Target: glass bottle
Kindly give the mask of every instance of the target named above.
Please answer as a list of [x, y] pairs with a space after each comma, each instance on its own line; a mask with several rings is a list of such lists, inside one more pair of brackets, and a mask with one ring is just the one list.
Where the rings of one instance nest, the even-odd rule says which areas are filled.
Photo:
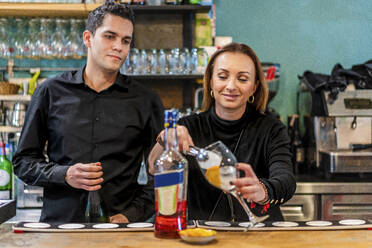
[[171, 110], [169, 111], [165, 111], [165, 132], [164, 136], [165, 150], [155, 162], [155, 172], [154, 176], [155, 186], [155, 236], [159, 238], [178, 238], [178, 231], [185, 229], [187, 226], [187, 189], [188, 167], [188, 163], [178, 150], [178, 145], [176, 127], [178, 112], [179, 111]]
[[85, 222], [88, 223], [104, 223], [109, 222], [109, 219], [107, 214], [107, 210], [105, 204], [102, 200], [100, 196], [98, 191], [89, 191], [88, 196], [87, 204], [85, 212]]
[[5, 200], [11, 199], [12, 187], [12, 183], [13, 167], [11, 162], [7, 159], [5, 150], [5, 146], [4, 142], [0, 142], [0, 199]]
[[291, 115], [290, 118], [288, 128], [289, 135], [291, 139], [291, 142], [293, 157], [294, 172], [297, 174], [301, 174], [304, 173], [305, 165], [304, 166], [305, 158], [305, 150], [300, 133], [299, 124], [299, 116], [297, 115]]

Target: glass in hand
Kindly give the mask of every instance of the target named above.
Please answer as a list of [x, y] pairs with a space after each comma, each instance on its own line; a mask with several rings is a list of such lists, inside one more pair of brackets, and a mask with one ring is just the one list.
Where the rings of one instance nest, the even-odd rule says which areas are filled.
[[218, 142], [213, 143], [205, 148], [191, 147], [189, 153], [187, 154], [195, 157], [204, 176], [210, 184], [234, 196], [242, 206], [246, 213], [252, 225], [263, 221], [268, 218], [268, 215], [259, 217], [254, 214], [249, 208], [246, 201], [244, 199], [236, 189], [236, 187], [229, 182], [231, 182], [238, 178], [238, 172], [235, 167], [237, 160], [233, 153], [220, 141], [216, 141]]

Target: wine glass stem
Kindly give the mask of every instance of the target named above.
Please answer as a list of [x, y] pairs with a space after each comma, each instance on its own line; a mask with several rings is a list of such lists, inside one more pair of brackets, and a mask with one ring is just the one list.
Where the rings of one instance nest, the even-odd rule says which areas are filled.
[[259, 216], [261, 217], [256, 216], [249, 208], [247, 204], [244, 200], [244, 198], [237, 194], [237, 193], [235, 190], [230, 192], [239, 202], [245, 211], [248, 217], [250, 222], [251, 222], [253, 226], [258, 223], [261, 222], [262, 222], [269, 217], [268, 215], [264, 216]]

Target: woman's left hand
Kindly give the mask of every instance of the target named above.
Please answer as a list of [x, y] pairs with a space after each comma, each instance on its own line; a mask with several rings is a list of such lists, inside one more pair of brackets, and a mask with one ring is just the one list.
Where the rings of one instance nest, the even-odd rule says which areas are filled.
[[237, 163], [236, 166], [237, 169], [244, 171], [245, 175], [244, 177], [241, 177], [232, 182], [235, 186], [237, 191], [241, 194], [243, 198], [254, 201], [255, 202], [260, 202], [264, 200], [265, 200], [265, 191], [262, 184], [260, 182], [250, 165], [245, 163]]

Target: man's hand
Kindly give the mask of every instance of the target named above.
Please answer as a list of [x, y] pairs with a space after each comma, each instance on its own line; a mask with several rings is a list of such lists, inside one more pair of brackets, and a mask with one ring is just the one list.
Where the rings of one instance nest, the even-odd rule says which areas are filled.
[[110, 223], [129, 223], [129, 221], [126, 216], [125, 216], [122, 214], [117, 214], [110, 217]]
[[65, 178], [66, 182], [72, 187], [89, 191], [93, 191], [101, 189], [101, 184], [103, 181], [102, 175], [103, 175], [102, 167], [100, 162], [95, 163], [91, 163], [87, 164], [78, 163], [72, 166], [67, 170]]

